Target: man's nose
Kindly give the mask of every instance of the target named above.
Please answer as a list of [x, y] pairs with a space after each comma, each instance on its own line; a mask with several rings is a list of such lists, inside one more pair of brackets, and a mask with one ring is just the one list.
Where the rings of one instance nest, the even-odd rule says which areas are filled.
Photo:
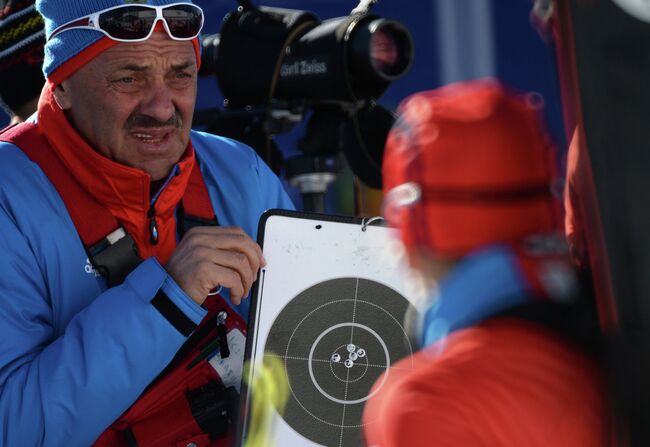
[[150, 85], [145, 96], [140, 105], [140, 113], [156, 119], [161, 122], [166, 122], [174, 116], [175, 112], [175, 106], [173, 101], [172, 90], [161, 80]]

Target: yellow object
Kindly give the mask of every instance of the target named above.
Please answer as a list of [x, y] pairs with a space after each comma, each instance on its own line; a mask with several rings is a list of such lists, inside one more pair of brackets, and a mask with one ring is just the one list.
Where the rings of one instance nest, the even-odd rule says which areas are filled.
[[[257, 367], [256, 374], [252, 379], [252, 383], [247, 384], [252, 391], [250, 401], [250, 408], [249, 427], [244, 447], [270, 447], [274, 445], [274, 428], [273, 421], [275, 412], [282, 416], [290, 393], [287, 374], [282, 361], [277, 355], [265, 355], [262, 364]], [[244, 377], [250, 377], [250, 362], [244, 366]]]

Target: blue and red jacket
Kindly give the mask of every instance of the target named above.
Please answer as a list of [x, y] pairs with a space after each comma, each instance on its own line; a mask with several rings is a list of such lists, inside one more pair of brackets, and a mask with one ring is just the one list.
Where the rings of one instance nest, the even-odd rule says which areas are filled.
[[[71, 218], [60, 196], [44, 172], [16, 146], [0, 141], [0, 306], [0, 445], [88, 446], [128, 408], [167, 365], [187, 338], [151, 302], [160, 291], [195, 325], [208, 313], [188, 297], [162, 267], [170, 252], [169, 248], [159, 256], [143, 237], [135, 235], [138, 250], [146, 259], [128, 275], [121, 285], [108, 289], [105, 279], [94, 272]], [[212, 206], [222, 226], [241, 226], [252, 238], [256, 235], [258, 218], [268, 208], [294, 208], [279, 180], [250, 148], [235, 141], [192, 130], [190, 147], [161, 192], [152, 199], [135, 172], [119, 171], [123, 175], [118, 191], [129, 191], [123, 202], [112, 204], [131, 213], [151, 206], [156, 200], [170, 202], [157, 218], [162, 237], [175, 237], [174, 197], [181, 196], [186, 183], [179, 171], [195, 162], [199, 164]], [[89, 148], [80, 147], [68, 123], [39, 105], [39, 126], [68, 157], [73, 149], [90, 158]], [[93, 179], [93, 165], [73, 167], [79, 178]], [[234, 309], [246, 319], [248, 311], [246, 300]], [[93, 186], [100, 190], [107, 185], [98, 177]]]
[[[579, 305], [574, 274], [569, 257], [545, 245], [522, 247], [498, 243], [478, 248], [458, 261], [432, 292], [432, 300], [422, 325], [422, 348], [413, 355], [396, 362], [375, 385], [374, 396], [365, 406], [363, 424], [366, 444], [378, 447], [441, 447], [474, 446], [512, 447], [520, 446], [613, 447], [614, 420], [603, 375], [599, 364], [585, 349], [577, 335], [586, 333], [584, 308]], [[552, 242], [554, 238], [537, 239]]]

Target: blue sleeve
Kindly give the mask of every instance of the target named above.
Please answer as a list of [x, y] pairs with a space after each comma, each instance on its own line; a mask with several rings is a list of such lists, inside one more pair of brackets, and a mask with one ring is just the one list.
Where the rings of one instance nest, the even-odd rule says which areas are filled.
[[0, 446], [88, 446], [133, 403], [145, 388], [167, 364], [186, 339], [150, 302], [162, 287], [169, 297], [193, 322], [198, 323], [205, 312], [186, 297], [174, 290], [174, 283], [154, 258], [145, 261], [129, 275], [122, 285], [106, 290], [72, 318], [57, 335], [54, 306], [65, 304], [51, 301], [52, 292], [61, 286], [45, 281], [46, 274], [34, 253], [35, 246], [23, 236], [10, 215], [0, 208], [0, 362]]
[[294, 205], [287, 194], [281, 181], [256, 153], [253, 149], [235, 140], [200, 132], [192, 132], [193, 142], [201, 166], [201, 170], [217, 217], [221, 225], [241, 227], [254, 240], [257, 236], [257, 228], [261, 215], [267, 210], [273, 208], [294, 209]]
[[257, 156], [255, 156], [256, 165], [256, 169], [258, 177], [260, 194], [263, 196], [263, 201], [266, 205], [266, 209], [277, 208], [281, 209], [294, 210], [295, 206], [285, 190], [283, 185], [279, 179], [271, 169]]

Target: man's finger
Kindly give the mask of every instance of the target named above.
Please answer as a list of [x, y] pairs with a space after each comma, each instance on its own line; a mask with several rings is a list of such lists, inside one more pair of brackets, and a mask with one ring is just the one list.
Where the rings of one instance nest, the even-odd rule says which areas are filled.
[[256, 277], [256, 273], [259, 266], [258, 264], [251, 265], [250, 259], [243, 253], [238, 251], [224, 250], [209, 250], [208, 258], [213, 264], [227, 268], [236, 272], [241, 277], [241, 282], [246, 290], [250, 288]]
[[[234, 234], [216, 236], [207, 234], [195, 234], [191, 243], [194, 245], [194, 250], [208, 249], [213, 251], [214, 253], [228, 251], [235, 253], [241, 253], [247, 258], [253, 272], [254, 277], [257, 273], [257, 271], [261, 266], [265, 265], [259, 245], [247, 236], [243, 235], [232, 235]], [[208, 257], [218, 263], [214, 256], [210, 255]]]
[[248, 289], [242, 281], [242, 277], [234, 270], [217, 264], [213, 265], [214, 275], [211, 277], [217, 280], [217, 283], [230, 290], [230, 298], [233, 304], [237, 305], [241, 303], [241, 301], [248, 293]]

